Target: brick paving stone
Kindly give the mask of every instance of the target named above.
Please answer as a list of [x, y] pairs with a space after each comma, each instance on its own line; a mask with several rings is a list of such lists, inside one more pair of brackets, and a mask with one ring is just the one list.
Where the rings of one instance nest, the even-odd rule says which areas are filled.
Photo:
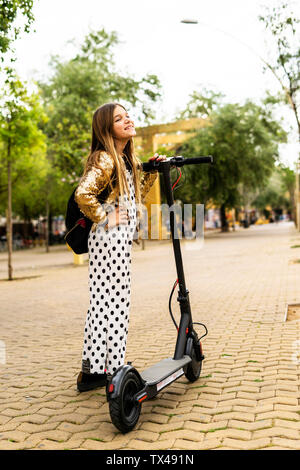
[[13, 442], [4, 440], [0, 440], [0, 450], [23, 450], [32, 449], [32, 444], [30, 443], [25, 442], [27, 441]]
[[223, 446], [233, 449], [246, 450], [254, 450], [259, 449], [268, 445], [271, 443], [271, 439], [267, 438], [263, 438], [254, 440], [254, 439], [246, 441], [239, 440], [230, 438], [225, 438], [222, 443]]
[[19, 425], [21, 423], [17, 422], [12, 422], [10, 421], [6, 424], [1, 426], [0, 431], [1, 432], [7, 431], [11, 431], [16, 430], [16, 429]]
[[285, 419], [290, 420], [299, 421], [299, 414], [291, 412], [276, 410], [275, 411], [271, 411], [263, 413], [258, 413], [256, 416], [256, 420], [261, 420], [271, 418]]
[[116, 446], [116, 444], [113, 439], [111, 442], [102, 442], [98, 440], [88, 439], [86, 439], [81, 445], [82, 449], [93, 450], [119, 450], [124, 449], [125, 445], [120, 444]]
[[28, 403], [27, 404], [19, 403], [13, 402], [15, 403], [9, 403], [9, 407], [8, 408], [7, 404], [3, 404], [0, 408], [1, 415], [7, 416], [11, 416], [10, 412], [11, 413], [15, 413], [13, 414], [17, 415], [19, 411], [21, 413], [19, 414], [24, 414], [26, 409], [27, 408], [31, 405]]
[[201, 413], [191, 412], [193, 413], [188, 413], [184, 415], [175, 415], [171, 417], [169, 422], [173, 424], [180, 422], [182, 422], [183, 416], [186, 420], [190, 420], [196, 422], [203, 423], [207, 423], [211, 421], [211, 416], [209, 415], [204, 415]]
[[[251, 411], [252, 412], [256, 415], [259, 414], [270, 411], [273, 411], [274, 407], [274, 405], [272, 404], [261, 404], [259, 402], [257, 406], [252, 408]], [[235, 407], [234, 408], [235, 410]]]
[[226, 404], [226, 405], [218, 403], [216, 407], [212, 408], [199, 407], [195, 405], [194, 408], [195, 410], [198, 409], [202, 412], [211, 415], [218, 415], [222, 413], [231, 412], [233, 407]]
[[[160, 433], [144, 430], [139, 428], [132, 431], [131, 430], [130, 437], [132, 439], [136, 439], [141, 440], [147, 442], [154, 442], [160, 438]], [[165, 434], [163, 433], [161, 435], [162, 436]]]
[[174, 443], [175, 439], [167, 439], [155, 442], [148, 443], [139, 440], [133, 439], [134, 440], [130, 440], [128, 444], [124, 449], [133, 450], [166, 450], [174, 448], [176, 449], [176, 447], [174, 447]]
[[63, 442], [68, 440], [71, 436], [71, 434], [69, 433], [58, 430], [49, 430], [47, 431], [39, 432], [31, 434], [30, 435], [25, 442], [26, 442], [32, 446], [32, 448], [36, 448], [37, 444], [46, 439], [49, 440], [56, 442]]
[[221, 445], [213, 450], [222, 451], [231, 451], [235, 449], [231, 449], [233, 448], [223, 446], [220, 444]]
[[[161, 407], [159, 408], [169, 409], [171, 410], [177, 408], [175, 407], [179, 406], [179, 402], [178, 401], [163, 399], [161, 398], [156, 406]], [[185, 406], [186, 406], [186, 400], [181, 399], [181, 401], [180, 405]]]
[[[200, 398], [200, 399], [197, 400], [197, 404], [195, 405], [195, 401], [191, 401], [190, 404], [190, 408], [191, 410], [193, 406], [198, 406], [208, 408], [215, 408], [218, 402], [216, 401], [208, 400]], [[185, 406], [187, 403], [188, 402], [185, 402]]]
[[196, 442], [200, 442], [205, 439], [204, 438], [204, 434], [203, 433], [195, 432], [190, 430], [184, 429], [180, 430], [174, 431], [169, 431], [164, 433], [160, 435], [159, 440], [170, 439], [183, 439], [192, 441]]
[[89, 416], [93, 416], [100, 413], [100, 410], [99, 406], [97, 410], [97, 408], [81, 407], [78, 407], [77, 409], [77, 413], [83, 415]]
[[289, 411], [294, 412], [299, 414], [300, 408], [300, 407], [298, 404], [297, 406], [293, 405], [288, 405], [280, 403], [281, 404], [275, 404], [274, 406], [274, 410], [287, 411]]
[[76, 425], [80, 425], [84, 423], [88, 420], [88, 416], [79, 414], [79, 413], [74, 412], [72, 413], [65, 413], [58, 415], [50, 416], [48, 419], [47, 423], [56, 422], [61, 422], [63, 418], [64, 420], [70, 423], [74, 423]]
[[291, 450], [287, 447], [273, 446], [272, 444], [267, 447], [263, 447], [258, 450], [273, 450], [271, 451], [278, 450]]
[[36, 424], [29, 422], [23, 422], [23, 423], [19, 425], [17, 429], [18, 431], [22, 431], [30, 434], [52, 430], [56, 429], [58, 424], [57, 422], [51, 423], [40, 424]]
[[[67, 406], [57, 409], [50, 408], [44, 407], [46, 408], [40, 407], [38, 411], [38, 412], [40, 415], [44, 415], [48, 417], [62, 416], [62, 415], [71, 413], [75, 411], [76, 410], [76, 406], [72, 405], [71, 406]], [[48, 403], [47, 406], [49, 406]]]
[[275, 391], [275, 396], [293, 397], [294, 399], [297, 398], [299, 399], [300, 398], [300, 394], [298, 390], [295, 390], [296, 386], [293, 391], [290, 391], [290, 387], [288, 390], [280, 389]]
[[198, 442], [194, 442], [182, 439], [176, 439], [176, 440], [174, 444], [174, 449], [193, 450], [207, 450], [214, 449], [218, 448], [221, 444], [221, 440], [217, 439], [213, 438], [215, 439], [211, 439], [208, 441]]
[[278, 437], [273, 437], [272, 440], [272, 444], [279, 446], [283, 446], [289, 449], [298, 450], [300, 450], [300, 444], [299, 440], [295, 440]]
[[295, 406], [295, 408], [298, 404], [298, 398], [293, 398], [286, 396], [279, 396], [281, 397], [277, 397], [269, 398], [264, 400], [264, 403], [271, 403], [275, 405], [288, 405]]
[[26, 422], [34, 424], [45, 424], [49, 417], [38, 414], [26, 414], [24, 415], [18, 416], [13, 418], [10, 420], [10, 424], [15, 423], [19, 424], [18, 425], [23, 422]]
[[233, 409], [237, 409], [238, 406], [245, 408], [247, 408], [250, 410], [252, 409], [250, 408], [256, 407], [258, 403], [256, 399], [254, 398], [251, 400], [243, 398], [235, 398], [237, 399], [227, 401], [228, 405], [232, 405]]
[[278, 437], [292, 439], [298, 439], [300, 438], [300, 434], [299, 430], [287, 428], [285, 427], [280, 427], [274, 426], [274, 427], [266, 429], [260, 430], [255, 431], [253, 434], [253, 438], [268, 437]]
[[89, 416], [86, 421], [85, 424], [92, 423], [97, 423], [99, 426], [106, 422], [109, 423], [111, 423], [111, 419], [109, 413], [105, 413], [107, 414], [101, 414], [97, 415]]
[[177, 421], [176, 423], [172, 422], [165, 424], [161, 424], [153, 423], [148, 421], [144, 421], [143, 423], [142, 421], [140, 428], [141, 430], [150, 431], [157, 433], [164, 433], [165, 431], [169, 431], [183, 429], [186, 423], [183, 421]]
[[286, 428], [296, 429], [300, 431], [300, 419], [298, 422], [294, 421], [284, 420], [279, 419], [275, 419], [274, 422], [274, 426], [276, 426]]
[[222, 439], [227, 438], [237, 439], [244, 440], [250, 440], [251, 438], [251, 432], [245, 430], [237, 429], [231, 429], [227, 427], [225, 428], [227, 429], [216, 429], [212, 431], [214, 432], [209, 432], [205, 433], [205, 440], [213, 438], [218, 438]]
[[12, 419], [8, 416], [0, 416], [0, 425], [2, 426], [9, 422]]
[[184, 429], [189, 429], [191, 430], [205, 433], [215, 431], [220, 429], [227, 428], [228, 424], [227, 420], [223, 421], [218, 421], [216, 426], [216, 423], [211, 423], [205, 424], [193, 421], [185, 421], [184, 424]]
[[82, 431], [72, 434], [72, 438], [80, 440], [81, 439], [97, 439], [104, 442], [110, 442], [115, 436], [115, 430], [111, 424], [111, 430], [109, 431], [104, 431], [97, 426], [96, 425], [95, 429], [91, 429], [87, 431]]
[[23, 432], [20, 430], [14, 430], [12, 431], [8, 431], [0, 432], [0, 440], [8, 440], [20, 442], [20, 441], [24, 441], [28, 435], [28, 433], [24, 432]]
[[70, 440], [62, 442], [63, 443], [53, 441], [53, 440], [44, 439], [36, 445], [35, 449], [46, 450], [73, 450], [83, 445], [84, 440], [80, 440], [74, 441], [76, 440]]
[[[56, 429], [68, 432], [73, 434], [78, 433], [84, 431], [96, 430], [99, 429], [100, 424], [98, 423], [75, 424], [74, 424], [67, 422], [60, 422]], [[104, 423], [101, 423], [101, 427], [102, 425]]]
[[215, 422], [227, 419], [227, 420], [234, 419], [240, 420], [242, 421], [251, 422], [255, 421], [255, 415], [249, 412], [242, 412], [232, 411], [234, 412], [222, 413], [214, 416], [213, 419]]
[[[155, 413], [142, 413], [142, 415], [140, 417], [140, 422], [147, 422], [161, 424], [166, 424], [170, 418], [169, 416], [161, 414]], [[179, 419], [183, 419], [181, 418], [179, 417]]]
[[272, 421], [271, 419], [258, 421], [250, 422], [242, 421], [233, 419], [228, 421], [228, 427], [229, 427], [251, 431], [272, 427]]

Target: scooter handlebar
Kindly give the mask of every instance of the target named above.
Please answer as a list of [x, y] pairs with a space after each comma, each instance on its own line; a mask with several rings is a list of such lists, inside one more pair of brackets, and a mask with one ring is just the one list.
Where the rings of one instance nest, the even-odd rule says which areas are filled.
[[213, 163], [213, 157], [211, 156], [202, 156], [190, 158], [185, 158], [182, 156], [176, 156], [174, 157], [170, 157], [165, 160], [161, 161], [154, 161], [156, 160], [146, 162], [142, 164], [142, 167], [143, 171], [150, 171], [157, 170], [161, 169], [163, 164], [166, 162], [170, 162], [171, 166], [181, 167], [181, 166], [193, 164], [212, 163]]

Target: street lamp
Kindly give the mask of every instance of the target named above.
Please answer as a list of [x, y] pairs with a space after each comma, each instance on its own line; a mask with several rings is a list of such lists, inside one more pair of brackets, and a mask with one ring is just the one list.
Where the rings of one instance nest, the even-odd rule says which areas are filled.
[[270, 68], [273, 73], [280, 82], [282, 86], [282, 84], [279, 78], [273, 69], [271, 65], [266, 62], [255, 50], [246, 43], [241, 40], [230, 33], [219, 28], [214, 27], [203, 22], [193, 19], [184, 19], [180, 21], [180, 22], [184, 24], [196, 24], [207, 27], [207, 28], [212, 29], [225, 35], [229, 37], [235, 41], [241, 44], [245, 47], [246, 47], [255, 55], [269, 68]]
[[189, 24], [196, 24], [200, 23], [196, 20], [190, 19], [185, 19], [180, 21], [182, 22], [180, 23]]

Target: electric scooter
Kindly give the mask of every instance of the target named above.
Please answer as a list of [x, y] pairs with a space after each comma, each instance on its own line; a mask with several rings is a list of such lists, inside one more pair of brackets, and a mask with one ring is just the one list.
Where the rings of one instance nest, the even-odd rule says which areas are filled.
[[[186, 287], [179, 238], [174, 236], [175, 232], [175, 220], [174, 211], [170, 210], [170, 227], [178, 279], [173, 287], [169, 302], [169, 308], [172, 319], [178, 331], [174, 357], [164, 359], [140, 373], [129, 363], [118, 368], [107, 383], [106, 392], [112, 422], [123, 434], [133, 430], [139, 419], [142, 403], [153, 398], [162, 390], [184, 374], [190, 382], [196, 381], [200, 375], [204, 357], [200, 340], [207, 335], [207, 328], [204, 324], [200, 323], [206, 330], [205, 334], [200, 339], [192, 326], [197, 322], [193, 323], [189, 298], [189, 292]], [[203, 157], [196, 157], [187, 159], [181, 156], [176, 156], [160, 161], [154, 161], [143, 163], [143, 171], [152, 171], [156, 169], [162, 174], [167, 201], [169, 208], [174, 205], [173, 192], [170, 175], [171, 168], [192, 164], [212, 163], [213, 159], [211, 156]], [[171, 311], [171, 298], [177, 283], [179, 287], [178, 300], [180, 307], [180, 323], [178, 328]]]

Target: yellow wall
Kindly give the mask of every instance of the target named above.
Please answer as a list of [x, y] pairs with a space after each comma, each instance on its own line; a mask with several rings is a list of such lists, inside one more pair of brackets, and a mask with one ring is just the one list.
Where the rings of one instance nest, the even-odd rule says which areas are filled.
[[[143, 155], [153, 152], [153, 155], [159, 147], [165, 147], [167, 151], [171, 150], [188, 139], [192, 137], [197, 129], [207, 125], [207, 121], [203, 119], [193, 118], [194, 119], [181, 120], [171, 123], [154, 125], [140, 128], [137, 128], [137, 134], [134, 141], [137, 155], [143, 160]], [[155, 207], [153, 212], [152, 223], [152, 233], [151, 231], [151, 204], [161, 205], [161, 201], [160, 186], [159, 179], [157, 179], [145, 199], [145, 203], [148, 213], [148, 237], [150, 240], [153, 231], [153, 235], [158, 233], [160, 240], [162, 237], [162, 230], [160, 213], [157, 209], [155, 217]]]

